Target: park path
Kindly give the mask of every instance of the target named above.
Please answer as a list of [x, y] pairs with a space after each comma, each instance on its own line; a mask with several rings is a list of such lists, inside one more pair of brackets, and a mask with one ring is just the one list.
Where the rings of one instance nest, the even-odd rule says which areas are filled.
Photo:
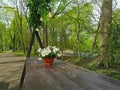
[[0, 90], [18, 90], [19, 82], [23, 68], [24, 63], [25, 59], [25, 58], [24, 56], [20, 56], [14, 55], [10, 50], [9, 52], [1, 53], [0, 54]]

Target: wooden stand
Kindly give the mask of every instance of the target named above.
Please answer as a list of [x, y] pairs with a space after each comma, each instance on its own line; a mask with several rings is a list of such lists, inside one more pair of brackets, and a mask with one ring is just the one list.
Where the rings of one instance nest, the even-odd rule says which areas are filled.
[[[35, 35], [36, 35], [38, 42], [41, 48], [43, 48], [43, 45], [40, 37], [38, 31], [34, 30], [33, 31], [31, 39], [28, 50], [26, 57], [26, 59], [30, 57], [31, 52], [34, 41]], [[26, 73], [26, 60], [25, 62], [22, 74], [19, 87], [22, 88], [23, 86], [24, 80]]]

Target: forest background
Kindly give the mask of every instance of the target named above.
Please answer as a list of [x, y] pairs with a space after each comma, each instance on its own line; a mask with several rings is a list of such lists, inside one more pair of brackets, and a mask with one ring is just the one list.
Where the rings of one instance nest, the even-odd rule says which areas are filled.
[[[56, 46], [60, 48], [60, 49], [64, 54], [64, 56], [60, 59], [74, 64], [82, 66], [89, 69], [94, 70], [107, 75], [115, 78], [120, 79], [120, 7], [119, 9], [120, 4], [120, 0], [86, 0], [52, 0], [51, 4], [51, 10], [47, 11], [48, 15], [46, 17], [46, 12], [42, 13], [42, 18], [37, 18], [40, 20], [44, 23], [44, 25], [39, 27], [39, 30], [40, 36], [44, 46]], [[29, 14], [30, 16], [29, 10], [28, 8], [31, 4], [30, 0], [0, 0], [0, 52], [11, 50], [17, 54], [24, 55], [26, 55], [31, 37], [33, 29], [34, 28], [30, 25], [30, 21]], [[35, 38], [35, 42], [33, 46], [32, 53], [33, 55], [37, 55], [37, 52], [36, 52], [39, 47], [39, 45], [36, 39]], [[107, 17], [104, 9], [104, 8], [108, 10]], [[103, 26], [104, 22], [108, 23], [105, 27], [104, 24]], [[107, 3], [105, 2], [109, 1], [107, 5], [107, 6], [103, 3]], [[107, 37], [103, 34], [107, 32]], [[109, 3], [112, 1], [112, 4]]]

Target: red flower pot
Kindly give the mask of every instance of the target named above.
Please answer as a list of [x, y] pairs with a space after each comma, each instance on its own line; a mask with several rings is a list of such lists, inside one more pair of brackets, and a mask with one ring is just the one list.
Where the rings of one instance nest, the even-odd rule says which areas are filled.
[[55, 58], [45, 58], [43, 59], [44, 65], [45, 66], [47, 67], [52, 66], [54, 59]]

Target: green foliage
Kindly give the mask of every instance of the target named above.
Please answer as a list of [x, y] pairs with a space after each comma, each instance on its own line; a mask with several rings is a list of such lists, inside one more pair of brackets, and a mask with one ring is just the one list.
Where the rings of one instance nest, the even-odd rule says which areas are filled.
[[22, 51], [17, 51], [12, 53], [16, 54], [14, 55], [21, 56], [25, 56], [25, 53]]
[[[88, 33], [90, 29], [91, 30], [92, 30], [91, 25], [91, 19], [92, 7], [91, 5], [87, 3], [84, 3], [80, 5], [78, 9], [78, 6], [74, 6], [73, 8], [73, 6], [65, 11], [64, 9], [64, 13], [63, 11], [60, 16], [56, 16], [56, 17], [49, 20], [49, 26], [50, 32], [49, 34], [50, 44], [57, 45], [55, 46], [61, 47], [59, 48], [63, 50], [66, 49], [70, 49], [75, 51], [76, 53], [77, 51], [77, 42], [78, 44], [77, 38], [78, 26], [78, 22], [80, 22], [80, 42], [82, 51], [89, 51], [89, 49], [91, 45], [91, 39], [94, 37]], [[79, 9], [80, 14], [79, 16], [79, 20], [78, 17], [78, 10]], [[64, 6], [64, 5], [59, 7], [62, 9]]]
[[54, 45], [58, 47], [62, 50], [67, 49], [65, 48], [69, 48], [68, 35], [69, 37], [69, 30], [67, 29], [68, 23], [66, 22], [67, 20], [64, 22], [62, 21], [65, 20], [65, 17], [55, 17], [57, 18], [53, 18], [49, 20], [49, 43], [50, 45]]
[[116, 65], [120, 65], [120, 25], [117, 25], [113, 23], [111, 26], [110, 39], [110, 46], [108, 47], [111, 47], [109, 51], [108, 49], [109, 52], [110, 58], [110, 65], [115, 66]]
[[118, 67], [120, 64], [120, 20], [119, 22], [120, 18], [120, 15], [119, 17], [120, 13], [120, 9], [117, 9], [117, 10], [113, 12], [113, 17], [112, 15], [113, 19], [112, 22], [110, 24], [110, 28], [109, 39], [109, 43], [108, 48], [109, 48], [111, 49], [107, 49], [107, 52], [109, 56], [109, 60], [107, 61], [109, 61], [109, 65], [112, 67]]
[[6, 27], [6, 24], [2, 22], [0, 22], [0, 52], [2, 52], [4, 50], [8, 50], [9, 47], [7, 46], [9, 42], [9, 41], [8, 37], [9, 39], [8, 34]]
[[106, 75], [113, 78], [118, 79], [120, 80], [120, 71], [116, 69], [112, 68], [108, 68], [110, 69], [97, 69], [96, 72], [98, 72], [102, 74]]
[[51, 8], [50, 7], [50, 3], [54, 0], [31, 0], [27, 1], [27, 7], [29, 7], [29, 22], [30, 26], [32, 26], [36, 28], [40, 26], [41, 24], [40, 17], [44, 18], [45, 19], [47, 15]]
[[[80, 47], [82, 52], [89, 52], [90, 46], [91, 48], [92, 40], [93, 36], [89, 34], [85, 31], [83, 31], [82, 33], [81, 31], [80, 40], [81, 38], [80, 42], [81, 46]], [[76, 33], [72, 32], [72, 33], [69, 37], [69, 41], [71, 48], [75, 51], [77, 51], [77, 45], [78, 41], [77, 40]], [[74, 44], [73, 45], [73, 43], [74, 43]]]
[[116, 9], [113, 13], [112, 17], [113, 19], [113, 21], [111, 21], [115, 24], [120, 24], [120, 9]]
[[[71, 23], [72, 23], [70, 27], [71, 31], [71, 36], [70, 34], [69, 40], [71, 44], [69, 45], [72, 47], [74, 47], [74, 50], [77, 51], [77, 42], [78, 44], [77, 39], [78, 25], [77, 25], [79, 21], [80, 23], [80, 38], [79, 36], [80, 40], [80, 44], [81, 48], [80, 46], [81, 51], [88, 51], [91, 45], [91, 41], [92, 35], [91, 35], [88, 33], [91, 28], [90, 29], [91, 25], [91, 17], [92, 7], [91, 5], [87, 3], [83, 3], [83, 4], [79, 6], [79, 9], [78, 7], [74, 7], [72, 10], [67, 13], [67, 16], [68, 14], [70, 21], [71, 19]], [[78, 18], [78, 12], [80, 12], [79, 19]], [[77, 10], [80, 9], [79, 11]], [[89, 46], [86, 46], [87, 45]]]
[[[10, 42], [9, 44], [11, 48], [12, 46], [12, 49], [15, 48], [15, 50], [21, 50], [22, 49], [23, 51], [23, 44], [24, 42], [24, 46], [27, 47], [29, 42], [30, 36], [30, 31], [28, 31], [27, 21], [23, 15], [22, 15], [17, 12], [14, 13], [17, 15], [14, 16], [12, 20], [9, 29], [8, 27], [8, 31], [9, 35], [8, 36], [10, 39], [9, 38]], [[20, 20], [21, 18], [21, 22]], [[15, 47], [14, 45], [15, 43]]]
[[[67, 59], [67, 62], [71, 62], [85, 67], [89, 69], [96, 70], [100, 71], [102, 73], [112, 77], [120, 79], [120, 74], [119, 70], [105, 69], [99, 70], [98, 66], [100, 62], [98, 62], [96, 58], [97, 58], [98, 54], [89, 54], [89, 50], [92, 44], [93, 39], [96, 33], [95, 32], [96, 28], [91, 24], [93, 24], [91, 15], [92, 15], [93, 10], [93, 6], [85, 1], [78, 6], [78, 0], [26, 0], [26, 5], [29, 9], [29, 25], [35, 29], [35, 28], [40, 26], [41, 24], [40, 18], [41, 16], [43, 20], [42, 22], [46, 25], [48, 29], [49, 45], [54, 46], [54, 45], [58, 47], [63, 51], [68, 49], [69, 50], [76, 53], [78, 52], [78, 42], [79, 44], [80, 43], [80, 50], [81, 56], [83, 60], [79, 61], [78, 62], [77, 58], [72, 55], [68, 57], [62, 57], [62, 59]], [[23, 48], [24, 43], [25, 49], [28, 48], [29, 41], [31, 37], [31, 32], [28, 28], [28, 26], [26, 18], [19, 12], [20, 8], [18, 10], [11, 8], [0, 8], [0, 37], [0, 53], [4, 50], [8, 50], [12, 47], [19, 51], [20, 52], [15, 52], [16, 55], [26, 55], [22, 52]], [[106, 53], [108, 53], [108, 58], [109, 66], [113, 68], [120, 68], [120, 9], [117, 9], [117, 10], [113, 12], [111, 27], [109, 35], [109, 43], [107, 48], [109, 48]], [[93, 52], [98, 53], [99, 34], [98, 36], [96, 46]], [[38, 44], [36, 40], [35, 39], [34, 50], [32, 51], [32, 55], [36, 55], [33, 53], [39, 45]], [[48, 14], [49, 10], [51, 12], [53, 17], [52, 18], [48, 18]], [[42, 40], [44, 39], [42, 29], [39, 31], [41, 36]], [[79, 31], [78, 27], [78, 23], [80, 26], [80, 32], [77, 31]], [[8, 20], [9, 24], [4, 23]], [[78, 38], [80, 39], [80, 42], [78, 41]], [[102, 61], [103, 64], [106, 61]], [[22, 26], [21, 23], [21, 18], [22, 20]], [[80, 36], [78, 37], [79, 32]]]

